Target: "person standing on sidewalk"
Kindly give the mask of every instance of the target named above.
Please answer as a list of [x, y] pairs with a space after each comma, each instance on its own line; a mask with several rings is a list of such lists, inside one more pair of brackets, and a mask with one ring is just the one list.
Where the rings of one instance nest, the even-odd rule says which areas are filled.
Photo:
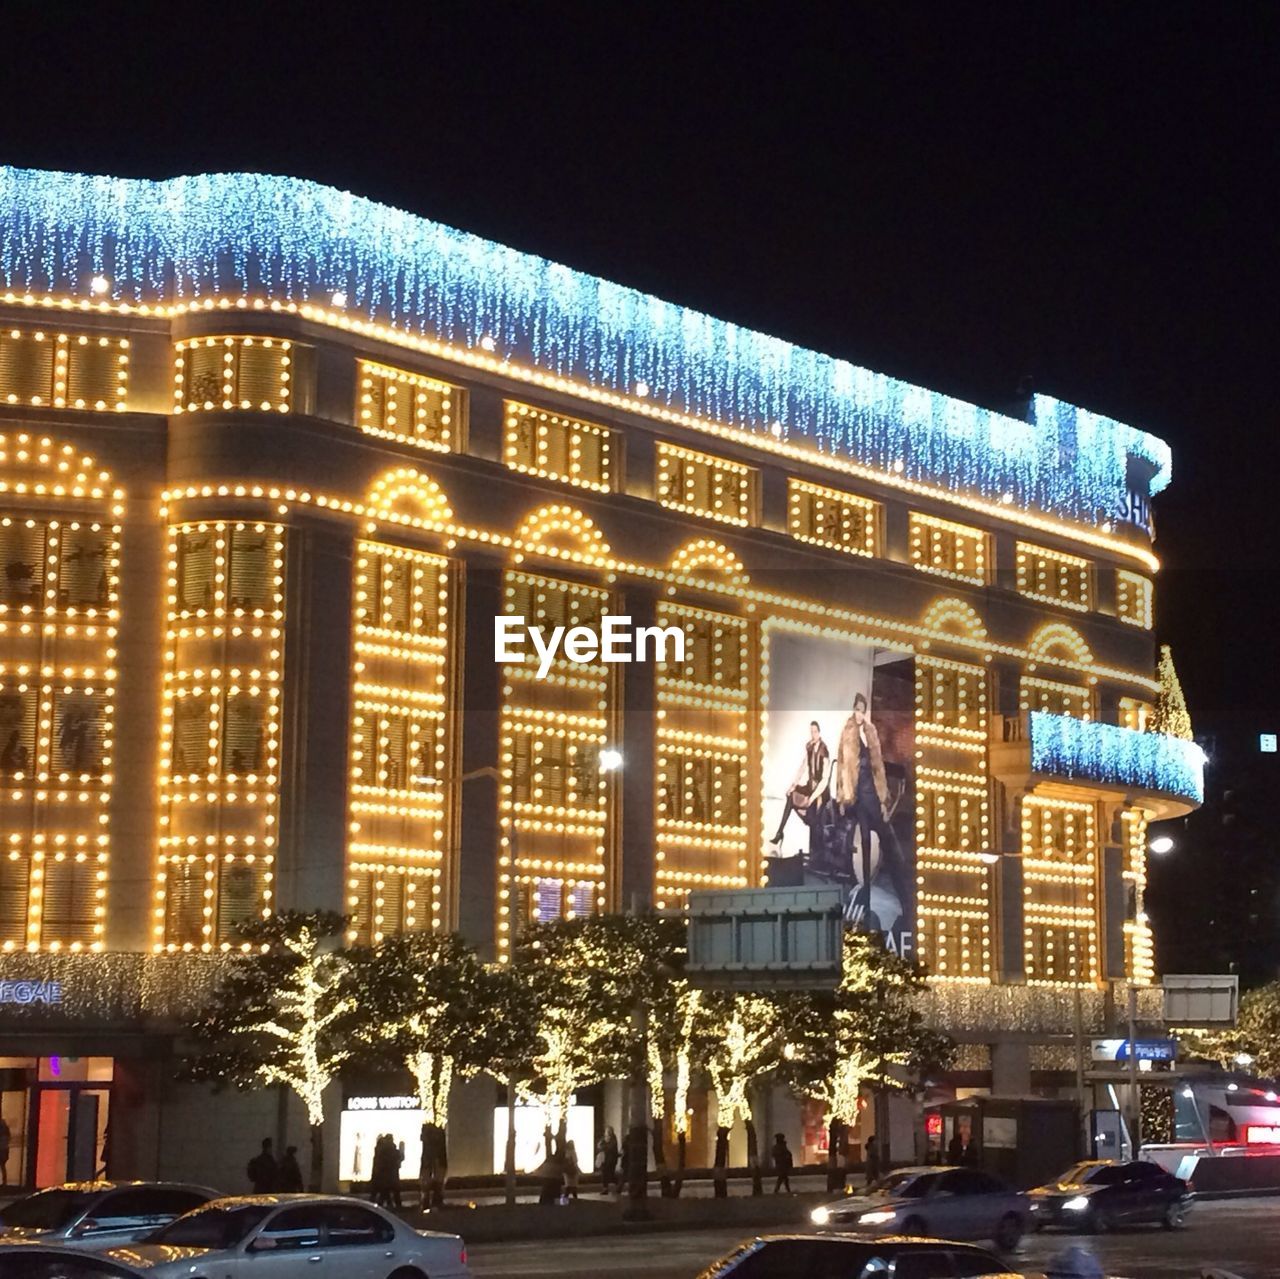
[[787, 1145], [784, 1134], [777, 1133], [775, 1139], [771, 1154], [774, 1171], [777, 1178], [774, 1191], [775, 1195], [781, 1192], [784, 1184], [788, 1195], [793, 1193], [790, 1182], [790, 1175], [794, 1165], [793, 1156]]
[[873, 1133], [867, 1140], [864, 1147], [866, 1183], [868, 1188], [875, 1184], [881, 1177], [881, 1160], [877, 1136]]
[[262, 1140], [260, 1153], [248, 1162], [246, 1172], [255, 1194], [272, 1194], [277, 1188], [277, 1165], [273, 1151], [273, 1140], [269, 1137]]
[[608, 1194], [612, 1185], [616, 1183], [619, 1157], [619, 1145], [615, 1130], [610, 1126], [606, 1126], [604, 1133], [597, 1145], [595, 1166], [601, 1177], [601, 1194]]

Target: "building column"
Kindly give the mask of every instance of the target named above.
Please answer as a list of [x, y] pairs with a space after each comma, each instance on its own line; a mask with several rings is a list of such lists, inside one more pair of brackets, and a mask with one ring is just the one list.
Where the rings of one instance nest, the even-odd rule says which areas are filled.
[[280, 813], [276, 909], [347, 911], [346, 848], [352, 640], [352, 533], [316, 524], [291, 526], [287, 534]]
[[456, 914], [458, 930], [491, 961], [496, 953], [499, 838], [499, 788], [502, 783], [501, 736], [502, 670], [493, 653], [494, 619], [502, 613], [503, 568], [499, 559], [475, 556], [465, 562], [465, 580], [461, 580], [463, 632], [456, 651], [459, 674], [458, 730], [461, 741], [457, 805]]
[[[615, 869], [619, 903], [624, 910], [645, 909], [653, 903], [655, 871], [656, 662], [648, 660], [629, 664], [624, 670], [620, 748], [623, 757], [620, 804], [615, 807]], [[640, 589], [628, 589], [625, 608], [634, 628], [656, 626], [656, 604], [653, 592]]]

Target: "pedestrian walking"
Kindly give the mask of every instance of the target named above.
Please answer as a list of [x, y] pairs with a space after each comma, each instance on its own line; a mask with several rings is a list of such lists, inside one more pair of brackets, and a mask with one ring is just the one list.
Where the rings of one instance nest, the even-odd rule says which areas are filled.
[[395, 1161], [396, 1149], [393, 1139], [390, 1134], [379, 1134], [374, 1147], [370, 1183], [371, 1199], [376, 1206], [392, 1207], [393, 1186], [397, 1170]]
[[794, 1165], [793, 1155], [788, 1146], [784, 1134], [777, 1132], [772, 1149], [772, 1159], [776, 1180], [774, 1195], [780, 1193], [784, 1184], [788, 1195], [793, 1193], [790, 1182], [790, 1175]]
[[570, 1140], [565, 1143], [564, 1160], [564, 1188], [565, 1196], [576, 1201], [578, 1196], [580, 1173], [580, 1167], [577, 1155], [575, 1142]]
[[881, 1156], [877, 1136], [873, 1133], [868, 1138], [864, 1146], [866, 1186], [870, 1187], [880, 1180], [881, 1174]]
[[388, 1141], [390, 1146], [391, 1182], [391, 1206], [398, 1210], [402, 1208], [401, 1170], [405, 1157], [405, 1149], [403, 1141], [396, 1143], [392, 1135], [388, 1133]]
[[438, 1124], [426, 1123], [421, 1128], [421, 1142], [422, 1148], [419, 1175], [422, 1208], [443, 1207], [444, 1201], [443, 1193], [448, 1173], [446, 1130]]
[[277, 1189], [277, 1165], [273, 1150], [273, 1140], [269, 1137], [263, 1138], [260, 1153], [250, 1160], [246, 1169], [247, 1175], [255, 1194], [271, 1194]]
[[614, 1129], [610, 1126], [606, 1126], [604, 1133], [596, 1147], [595, 1167], [601, 1178], [601, 1194], [608, 1194], [612, 1185], [616, 1184], [619, 1158], [619, 1143]]
[[282, 1193], [300, 1193], [303, 1189], [303, 1181], [302, 1172], [297, 1157], [297, 1146], [288, 1146], [278, 1165], [276, 1181], [278, 1191]]

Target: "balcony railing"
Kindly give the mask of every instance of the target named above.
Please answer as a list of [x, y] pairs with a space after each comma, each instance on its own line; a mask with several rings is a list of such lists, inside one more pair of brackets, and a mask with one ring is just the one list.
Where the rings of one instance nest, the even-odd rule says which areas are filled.
[[1030, 769], [1034, 774], [1129, 790], [1171, 796], [1197, 807], [1203, 800], [1204, 753], [1196, 743], [1158, 733], [1141, 732], [1112, 725], [1044, 712], [1029, 713]]

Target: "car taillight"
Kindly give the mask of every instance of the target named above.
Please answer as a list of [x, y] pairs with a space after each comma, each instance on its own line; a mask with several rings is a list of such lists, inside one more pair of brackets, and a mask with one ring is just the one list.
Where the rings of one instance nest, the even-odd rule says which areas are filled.
[[467, 1253], [465, 1243], [460, 1249], [459, 1263], [464, 1266], [467, 1264]]

